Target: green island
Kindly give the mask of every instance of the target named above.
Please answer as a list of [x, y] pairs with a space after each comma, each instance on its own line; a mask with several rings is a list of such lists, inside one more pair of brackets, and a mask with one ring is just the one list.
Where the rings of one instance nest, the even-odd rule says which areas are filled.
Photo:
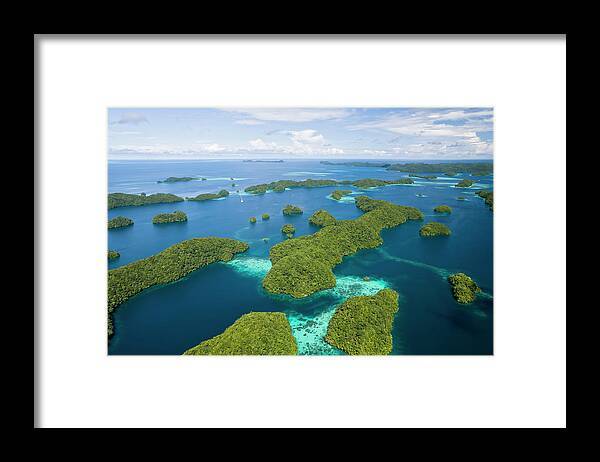
[[429, 181], [437, 179], [437, 176], [429, 175], [425, 175], [409, 174], [409, 177], [413, 178], [417, 178], [427, 180]]
[[184, 201], [184, 198], [168, 193], [159, 193], [148, 195], [144, 193], [139, 194], [117, 193], [110, 193], [108, 196], [108, 209], [111, 209], [119, 207], [132, 206], [139, 206], [162, 203], [171, 203]]
[[436, 206], [433, 210], [438, 213], [452, 213], [452, 208], [446, 205], [438, 205], [440, 206]]
[[458, 303], [465, 304], [472, 303], [475, 299], [477, 293], [481, 291], [481, 290], [473, 280], [472, 278], [463, 273], [456, 273], [451, 275], [447, 279], [450, 284], [451, 283], [453, 296]]
[[252, 216], [253, 217], [250, 217], [249, 221], [250, 223], [255, 224], [257, 221], [256, 217]]
[[156, 182], [159, 183], [168, 183], [185, 182], [192, 181], [196, 179], [197, 178], [189, 177], [169, 177], [164, 180], [160, 180]]
[[120, 257], [120, 253], [116, 251], [108, 249], [108, 260], [112, 260]]
[[222, 333], [185, 351], [182, 355], [296, 355], [298, 350], [289, 322], [285, 314], [280, 312], [251, 312], [242, 316]]
[[217, 193], [206, 193], [200, 194], [192, 198], [187, 198], [187, 200], [192, 201], [204, 201], [218, 199], [223, 198], [229, 196], [229, 192], [225, 189], [221, 190]]
[[475, 182], [472, 180], [466, 179], [464, 179], [455, 185], [455, 187], [460, 188], [467, 188], [472, 186]]
[[180, 211], [176, 211], [172, 213], [164, 213], [158, 214], [152, 218], [152, 224], [160, 224], [180, 222], [187, 222], [187, 216], [184, 212]]
[[246, 243], [229, 238], [205, 237], [203, 238], [194, 238], [180, 242], [154, 255], [108, 271], [108, 303], [109, 325], [108, 336], [112, 336], [113, 330], [110, 315], [118, 306], [133, 296], [150, 287], [160, 284], [167, 284], [175, 281], [200, 268], [219, 261], [229, 261], [238, 253], [245, 252], [250, 247]]
[[361, 179], [352, 181], [348, 180], [341, 181], [325, 179], [309, 179], [297, 181], [295, 180], [279, 180], [274, 182], [250, 186], [244, 189], [245, 192], [253, 194], [264, 194], [269, 191], [282, 192], [287, 189], [300, 188], [312, 188], [332, 186], [343, 185], [351, 185], [363, 189], [396, 184], [414, 184], [413, 180], [409, 178], [403, 178], [395, 180], [382, 180], [370, 179]]
[[330, 213], [323, 209], [319, 209], [311, 215], [309, 219], [309, 223], [321, 227], [328, 226], [336, 223], [336, 219]]
[[328, 325], [325, 341], [337, 348], [351, 355], [386, 355], [392, 352], [392, 338], [391, 334], [394, 316], [398, 309], [398, 293], [391, 289], [383, 289], [371, 296], [356, 296], [348, 299], [338, 306]]
[[478, 191], [476, 194], [480, 197], [484, 199], [485, 204], [489, 206], [490, 210], [494, 211], [493, 210], [493, 191], [491, 190], [481, 190], [483, 191]]
[[390, 166], [392, 164], [386, 163], [364, 162], [340, 162], [324, 161], [319, 162], [325, 165], [339, 165], [344, 166], [367, 167], [376, 167], [385, 168]]
[[422, 226], [419, 231], [420, 236], [424, 237], [447, 236], [451, 235], [450, 229], [445, 225], [441, 223], [435, 222], [431, 222]]
[[458, 195], [457, 200], [461, 201], [465, 201], [467, 199], [463, 196], [459, 196]]
[[344, 256], [352, 255], [361, 249], [378, 247], [383, 241], [379, 233], [384, 229], [397, 226], [409, 220], [418, 220], [423, 218], [423, 214], [416, 208], [396, 205], [382, 200], [375, 200], [365, 196], [359, 196], [354, 204], [365, 214], [353, 220], [337, 220], [335, 224], [329, 225], [312, 234], [285, 241], [271, 247], [269, 257], [273, 265], [263, 280], [263, 287], [269, 292], [275, 294], [286, 294], [296, 298], [302, 298], [321, 290], [335, 287], [336, 279], [332, 271], [333, 267], [341, 263]]
[[270, 219], [270, 215], [267, 213], [263, 213], [261, 217], [263, 221], [264, 220], [268, 220]]
[[331, 197], [334, 199], [339, 201], [342, 197], [351, 193], [353, 192], [350, 190], [336, 190], [331, 193]]
[[295, 233], [295, 229], [294, 225], [290, 224], [284, 224], [281, 229], [281, 232], [285, 234], [289, 237], [289, 236], [294, 234]]
[[395, 164], [388, 167], [387, 170], [418, 174], [423, 173], [442, 173], [448, 176], [454, 176], [458, 173], [466, 173], [478, 176], [485, 176], [493, 173], [493, 166], [492, 162], [477, 162], [475, 163], [417, 163]]
[[283, 215], [288, 215], [286, 216], [295, 215], [299, 215], [303, 213], [302, 209], [296, 206], [289, 204], [287, 205], [286, 205], [282, 211]]
[[134, 224], [134, 221], [129, 218], [122, 216], [118, 216], [109, 220], [107, 225], [109, 230], [110, 229], [126, 227], [130, 226]]

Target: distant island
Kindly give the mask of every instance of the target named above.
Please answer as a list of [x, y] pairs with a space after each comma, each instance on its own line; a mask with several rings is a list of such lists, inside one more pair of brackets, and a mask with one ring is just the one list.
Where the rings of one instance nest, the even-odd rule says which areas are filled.
[[489, 206], [490, 210], [494, 211], [493, 210], [493, 191], [491, 190], [481, 190], [483, 191], [478, 191], [476, 194], [480, 197], [484, 199], [485, 204]]
[[108, 249], [108, 260], [112, 260], [120, 257], [120, 253], [116, 251]]
[[302, 209], [301, 208], [294, 205], [290, 204], [286, 205], [282, 211], [283, 215], [288, 215], [286, 216], [294, 215], [298, 215], [303, 213]]
[[126, 227], [130, 226], [134, 224], [134, 222], [132, 219], [122, 216], [118, 216], [108, 220], [108, 221], [107, 225], [108, 229], [112, 229]]
[[422, 179], [430, 181], [433, 180], [437, 179], [437, 176], [427, 175], [423, 175], [409, 174], [409, 177]]
[[254, 162], [271, 163], [282, 163], [285, 161], [283, 160], [244, 160], [241, 162]]
[[171, 203], [184, 201], [184, 198], [168, 193], [158, 193], [150, 195], [146, 195], [145, 193], [138, 194], [118, 193], [110, 193], [108, 196], [108, 209], [127, 206], [139, 206], [162, 203]]
[[431, 222], [426, 224], [421, 227], [419, 232], [420, 236], [425, 237], [446, 236], [450, 236], [451, 232], [449, 228], [445, 225], [441, 223], [435, 222]]
[[289, 322], [285, 314], [280, 312], [251, 312], [244, 315], [237, 320], [221, 334], [203, 342], [196, 346], [185, 351], [182, 355], [296, 355], [298, 350]]
[[472, 186], [475, 182], [471, 180], [465, 179], [464, 179], [455, 185], [455, 187], [460, 188], [467, 188]]
[[229, 196], [229, 192], [225, 189], [221, 190], [217, 193], [206, 193], [200, 194], [194, 197], [188, 197], [187, 200], [192, 201], [204, 201], [217, 199], [222, 198]]
[[169, 177], [164, 180], [160, 180], [156, 182], [159, 183], [169, 183], [184, 182], [196, 180], [196, 178], [188, 177]]
[[339, 201], [342, 197], [351, 193], [353, 192], [350, 190], [336, 190], [331, 193], [331, 197], [334, 199]]
[[458, 173], [466, 173], [477, 176], [485, 176], [493, 173], [493, 166], [492, 162], [478, 162], [470, 163], [467, 162], [463, 163], [417, 163], [395, 164], [388, 167], [387, 170], [419, 174], [420, 173], [442, 173], [452, 177]]
[[336, 223], [336, 219], [330, 213], [323, 209], [319, 209], [311, 215], [309, 219], [309, 223], [321, 227], [328, 226]]
[[402, 178], [395, 180], [383, 180], [367, 178], [352, 181], [348, 180], [341, 181], [325, 179], [309, 179], [297, 181], [293, 180], [279, 180], [274, 182], [249, 186], [243, 191], [253, 194], [264, 194], [269, 191], [278, 192], [282, 192], [287, 189], [298, 188], [311, 188], [342, 185], [351, 185], [361, 189], [365, 189], [389, 185], [408, 184], [412, 184], [415, 182], [410, 178]]
[[392, 164], [388, 163], [363, 162], [336, 162], [326, 161], [322, 161], [319, 163], [326, 165], [352, 166], [359, 167], [376, 167], [385, 168], [390, 166]]
[[157, 215], [153, 217], [152, 223], [155, 224], [173, 223], [178, 222], [187, 222], [187, 216], [184, 212], [180, 211], [176, 211], [172, 213], [162, 213]]
[[383, 200], [375, 200], [361, 195], [354, 204], [365, 214], [353, 220], [341, 220], [320, 230], [313, 234], [281, 242], [271, 248], [269, 257], [273, 265], [263, 280], [263, 286], [269, 293], [290, 295], [295, 298], [305, 297], [317, 291], [334, 287], [337, 281], [331, 269], [341, 262], [344, 256], [353, 254], [361, 249], [377, 247], [383, 243], [379, 233], [384, 229], [397, 226], [409, 220], [423, 219], [423, 215], [419, 210], [413, 207], [399, 206]]
[[246, 243], [228, 238], [206, 237], [186, 240], [172, 246], [157, 254], [108, 271], [108, 333], [109, 337], [113, 335], [113, 327], [111, 314], [117, 307], [130, 298], [148, 288], [158, 284], [166, 284], [182, 278], [191, 272], [214, 262], [231, 260], [235, 254], [247, 251], [249, 247]]
[[439, 205], [434, 208], [434, 212], [441, 213], [448, 213], [448, 214], [452, 212], [452, 208], [446, 205]]
[[398, 309], [398, 293], [391, 289], [383, 289], [371, 296], [356, 296], [348, 299], [338, 306], [328, 325], [325, 341], [350, 355], [386, 355], [392, 352], [392, 338], [391, 334], [394, 316]]
[[475, 299], [477, 293], [481, 291], [481, 290], [473, 280], [472, 278], [463, 273], [456, 273], [449, 276], [447, 281], [451, 284], [453, 296], [458, 303], [465, 304], [472, 303]]

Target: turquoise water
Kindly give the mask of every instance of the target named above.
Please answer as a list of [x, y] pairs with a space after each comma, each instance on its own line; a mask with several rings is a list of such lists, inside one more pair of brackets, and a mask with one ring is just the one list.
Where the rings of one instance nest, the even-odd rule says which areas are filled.
[[[187, 349], [220, 333], [242, 315], [251, 311], [282, 311], [287, 314], [301, 354], [343, 354], [322, 340], [329, 320], [339, 303], [350, 296], [373, 294], [385, 286], [400, 292], [400, 305], [393, 327], [393, 354], [493, 354], [493, 214], [474, 192], [492, 186], [492, 177], [474, 177], [463, 175], [431, 181], [415, 179], [415, 185], [396, 185], [364, 190], [345, 185], [341, 188], [356, 191], [338, 202], [328, 197], [336, 187], [296, 189], [256, 196], [235, 192], [251, 185], [283, 179], [301, 180], [306, 178], [348, 180], [363, 178], [397, 179], [408, 175], [379, 168], [323, 165], [316, 161], [288, 161], [281, 163], [246, 163], [237, 161], [109, 161], [109, 192], [147, 193], [168, 192], [186, 197], [227, 188], [231, 196], [220, 200], [117, 208], [108, 211], [108, 218], [123, 214], [136, 222], [132, 227], [108, 231], [108, 248], [120, 251], [121, 257], [108, 263], [111, 269], [151, 255], [185, 239], [208, 236], [230, 237], [247, 242], [251, 249], [230, 262], [214, 264], [199, 270], [172, 284], [148, 289], [120, 306], [114, 313], [115, 333], [109, 344], [109, 354], [180, 354]], [[285, 238], [279, 230], [284, 223], [294, 223], [297, 236], [314, 233], [318, 228], [308, 224], [308, 216], [322, 207], [340, 219], [356, 218], [362, 214], [353, 204], [357, 194], [420, 208], [426, 216], [425, 221], [437, 221], [447, 224], [453, 232], [449, 238], [425, 239], [417, 235], [422, 222], [410, 222], [382, 232], [384, 243], [380, 248], [364, 250], [344, 259], [334, 270], [337, 286], [300, 300], [267, 294], [260, 283], [270, 267], [269, 248]], [[445, 276], [461, 270], [472, 276], [484, 291], [472, 305], [464, 306], [455, 303]], [[157, 226], [150, 222], [155, 214], [183, 210], [188, 216], [188, 222]], [[170, 176], [199, 176], [208, 180], [180, 183], [155, 183]], [[300, 206], [305, 211], [301, 216], [284, 217], [280, 210], [288, 203]], [[476, 179], [475, 187], [461, 190], [452, 186], [463, 178]], [[433, 206], [448, 204], [454, 209], [451, 215], [434, 214]], [[262, 212], [272, 215], [267, 222], [260, 219]], [[255, 215], [259, 221], [252, 226], [247, 220]], [[457, 200], [458, 195], [466, 197], [466, 201]]]

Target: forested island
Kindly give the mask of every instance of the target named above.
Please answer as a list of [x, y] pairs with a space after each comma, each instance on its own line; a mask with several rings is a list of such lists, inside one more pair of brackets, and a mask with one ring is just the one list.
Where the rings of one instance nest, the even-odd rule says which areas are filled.
[[120, 253], [116, 251], [108, 249], [108, 260], [112, 260], [120, 257]]
[[264, 220], [268, 220], [270, 219], [270, 215], [267, 213], [263, 213], [261, 217], [264, 222]]
[[278, 192], [283, 192], [287, 189], [298, 188], [311, 188], [344, 185], [351, 185], [359, 188], [364, 189], [389, 185], [406, 184], [414, 184], [413, 180], [409, 178], [402, 178], [395, 180], [382, 180], [369, 178], [367, 179], [361, 179], [352, 181], [348, 180], [341, 181], [326, 179], [310, 179], [295, 181], [297, 180], [279, 180], [274, 182], [250, 186], [244, 189], [245, 192], [252, 194], [264, 194], [269, 191]]
[[417, 178], [427, 180], [429, 181], [437, 179], [437, 176], [427, 175], [423, 175], [409, 174], [409, 177], [413, 178]]
[[323, 209], [319, 209], [311, 215], [308, 222], [316, 226], [322, 227], [331, 225], [336, 223], [336, 219], [330, 213]]
[[196, 346], [185, 351], [182, 355], [296, 355], [298, 350], [297, 345], [288, 320], [284, 313], [278, 312], [251, 312], [244, 315], [237, 320], [221, 334], [203, 342]]
[[492, 162], [478, 162], [476, 163], [418, 163], [396, 164], [390, 165], [386, 170], [419, 174], [420, 173], [443, 173], [452, 176], [456, 175], [458, 173], [466, 173], [477, 176], [485, 176], [493, 173], [493, 166]]
[[437, 213], [448, 213], [448, 214], [452, 213], [452, 208], [446, 205], [438, 205], [440, 206], [436, 206], [433, 210]]
[[196, 179], [197, 178], [189, 177], [169, 177], [164, 180], [160, 180], [156, 182], [159, 183], [168, 183], [185, 182], [192, 181]]
[[298, 215], [303, 213], [302, 209], [299, 207], [289, 204], [287, 205], [286, 205], [282, 211], [283, 215], [289, 216], [292, 215]]
[[475, 182], [471, 180], [467, 179], [464, 179], [455, 185], [455, 187], [460, 188], [467, 188], [472, 186]]
[[285, 233], [287, 237], [292, 237], [295, 232], [295, 228], [294, 225], [290, 224], [284, 224], [281, 229], [281, 231], [284, 235]]
[[465, 304], [472, 303], [475, 299], [477, 293], [481, 291], [481, 290], [473, 280], [472, 278], [463, 273], [456, 273], [448, 277], [448, 282], [451, 284], [453, 296], [458, 303]]
[[390, 166], [392, 164], [388, 163], [363, 162], [355, 161], [357, 162], [336, 162], [326, 161], [322, 161], [319, 163], [326, 165], [350, 166], [359, 167], [376, 167], [385, 168]]
[[113, 332], [111, 313], [122, 303], [143, 290], [158, 284], [166, 284], [177, 280], [197, 269], [218, 261], [229, 261], [238, 253], [245, 252], [250, 247], [246, 243], [228, 238], [206, 237], [186, 240], [172, 246], [155, 255], [108, 271], [108, 337], [112, 336]]
[[489, 206], [490, 210], [494, 211], [493, 210], [493, 191], [491, 190], [481, 190], [483, 191], [478, 191], [476, 194], [480, 197], [484, 199], [485, 204]]
[[344, 256], [350, 255], [361, 249], [378, 247], [383, 242], [380, 235], [382, 229], [396, 226], [410, 220], [422, 219], [423, 215], [419, 210], [413, 207], [399, 206], [383, 200], [374, 200], [365, 196], [356, 198], [356, 206], [365, 213], [355, 220], [337, 220], [336, 223], [325, 227], [313, 234], [281, 242], [270, 249], [271, 268], [263, 280], [263, 287], [270, 293], [291, 295], [296, 298], [302, 298], [320, 290], [335, 287], [336, 281], [332, 268], [341, 262]]
[[172, 213], [162, 213], [157, 215], [153, 217], [152, 223], [155, 224], [173, 223], [178, 222], [187, 222], [187, 216], [184, 212], [180, 211], [176, 211]]
[[138, 194], [118, 193], [108, 193], [108, 209], [127, 206], [139, 206], [162, 203], [171, 203], [184, 201], [184, 198], [168, 193], [158, 193], [150, 195], [146, 195], [145, 193]]
[[229, 192], [225, 189], [221, 190], [217, 193], [206, 193], [200, 194], [192, 198], [188, 197], [187, 200], [192, 201], [204, 201], [218, 199], [223, 198], [229, 196]]
[[342, 197], [351, 193], [353, 192], [350, 190], [336, 190], [331, 193], [331, 197], [334, 199], [339, 201]]
[[445, 225], [441, 223], [435, 222], [431, 222], [426, 224], [421, 227], [419, 232], [420, 236], [425, 237], [446, 236], [450, 236], [451, 232], [449, 228]]
[[118, 216], [108, 220], [107, 228], [110, 229], [126, 227], [130, 226], [134, 224], [134, 221], [129, 218], [122, 216]]
[[370, 296], [356, 296], [348, 299], [338, 306], [328, 325], [325, 341], [337, 348], [351, 355], [388, 355], [392, 350], [392, 338], [391, 334], [394, 316], [398, 309], [398, 293], [391, 289], [382, 289], [377, 294]]
[[257, 221], [256, 217], [252, 216], [253, 217], [250, 217], [249, 221], [251, 224], [255, 224]]

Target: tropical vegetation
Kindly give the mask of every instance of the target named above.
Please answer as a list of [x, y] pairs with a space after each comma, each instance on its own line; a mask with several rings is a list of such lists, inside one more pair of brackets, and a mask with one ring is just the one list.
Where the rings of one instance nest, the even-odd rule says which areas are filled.
[[281, 229], [281, 232], [289, 236], [289, 235], [293, 235], [295, 233], [295, 229], [294, 225], [290, 224], [284, 224]]
[[[166, 284], [180, 279], [193, 271], [218, 261], [229, 261], [238, 253], [244, 252], [250, 247], [246, 243], [229, 238], [206, 237], [185, 240], [168, 248], [157, 254], [108, 271], [108, 312], [109, 316], [119, 305], [140, 292], [150, 287], [160, 284]], [[111, 328], [108, 335], [112, 335]]]
[[263, 287], [270, 293], [291, 295], [296, 298], [302, 298], [320, 290], [334, 287], [337, 281], [331, 269], [342, 261], [343, 257], [353, 254], [361, 249], [378, 247], [383, 242], [380, 236], [381, 229], [397, 226], [409, 220], [423, 219], [423, 215], [417, 208], [400, 206], [381, 200], [374, 200], [362, 195], [356, 202], [357, 207], [366, 213], [353, 220], [337, 220], [335, 224], [324, 227], [315, 233], [279, 243], [271, 248], [269, 257], [273, 265], [263, 280]]
[[344, 196], [349, 194], [353, 191], [349, 190], [336, 190], [331, 193], [331, 197], [336, 200], [339, 200]]
[[351, 355], [388, 355], [392, 350], [392, 338], [391, 334], [394, 316], [398, 309], [398, 293], [391, 289], [383, 289], [371, 296], [356, 296], [348, 299], [338, 306], [328, 325], [327, 333], [324, 339], [333, 346]]
[[451, 233], [450, 229], [445, 225], [441, 223], [435, 222], [431, 222], [424, 225], [420, 228], [419, 234], [424, 237], [447, 236], [449, 236]]
[[475, 182], [472, 180], [466, 179], [464, 179], [455, 185], [455, 187], [463, 188], [467, 188], [472, 186]]
[[467, 304], [474, 301], [477, 293], [481, 291], [481, 290], [473, 280], [472, 278], [463, 273], [456, 273], [451, 275], [447, 278], [452, 287], [453, 296], [458, 303]]
[[150, 195], [146, 195], [145, 193], [138, 194], [118, 193], [110, 193], [108, 196], [108, 209], [127, 206], [138, 206], [162, 203], [171, 203], [184, 201], [184, 199], [173, 194], [167, 193], [158, 193]]
[[298, 215], [303, 213], [302, 209], [296, 206], [289, 204], [287, 205], [286, 205], [282, 211], [283, 215]]
[[189, 177], [169, 177], [164, 180], [160, 180], [156, 182], [159, 183], [168, 183], [183, 182], [192, 181], [196, 179], [197, 178]]
[[222, 198], [227, 197], [230, 193], [225, 189], [221, 190], [217, 193], [206, 193], [200, 194], [194, 197], [188, 198], [187, 199], [187, 200], [194, 201], [204, 201]]
[[330, 213], [323, 209], [319, 209], [311, 215], [308, 222], [316, 226], [322, 227], [334, 224], [336, 223], [336, 219]]
[[431, 164], [427, 163], [418, 163], [394, 164], [388, 167], [387, 170], [411, 173], [443, 173], [449, 176], [453, 176], [459, 173], [466, 173], [478, 176], [483, 176], [493, 174], [493, 166], [492, 162], [470, 162], [468, 163], [435, 163]]
[[130, 226], [134, 224], [134, 222], [132, 219], [122, 216], [118, 216], [108, 220], [108, 229], [110, 229], [126, 227]]
[[255, 224], [257, 221], [256, 217], [252, 216], [253, 217], [250, 217], [249, 221], [250, 223]]
[[112, 260], [120, 257], [120, 253], [116, 251], [108, 249], [108, 260]]
[[261, 217], [263, 221], [264, 220], [268, 220], [270, 219], [270, 215], [267, 213], [263, 213]]
[[280, 312], [251, 312], [244, 315], [237, 320], [221, 334], [203, 342], [196, 346], [185, 351], [182, 355], [297, 355], [298, 348], [289, 323], [285, 314]]
[[162, 213], [157, 215], [153, 217], [152, 224], [159, 224], [179, 222], [187, 222], [187, 216], [184, 212], [180, 211], [176, 211], [172, 213]]
[[438, 205], [440, 206], [436, 206], [433, 210], [438, 213], [448, 213], [448, 214], [452, 212], [452, 208], [447, 205]]
[[493, 191], [491, 190], [481, 190], [483, 191], [478, 191], [476, 194], [480, 197], [484, 199], [485, 204], [489, 206], [490, 210], [494, 211], [493, 210]]

